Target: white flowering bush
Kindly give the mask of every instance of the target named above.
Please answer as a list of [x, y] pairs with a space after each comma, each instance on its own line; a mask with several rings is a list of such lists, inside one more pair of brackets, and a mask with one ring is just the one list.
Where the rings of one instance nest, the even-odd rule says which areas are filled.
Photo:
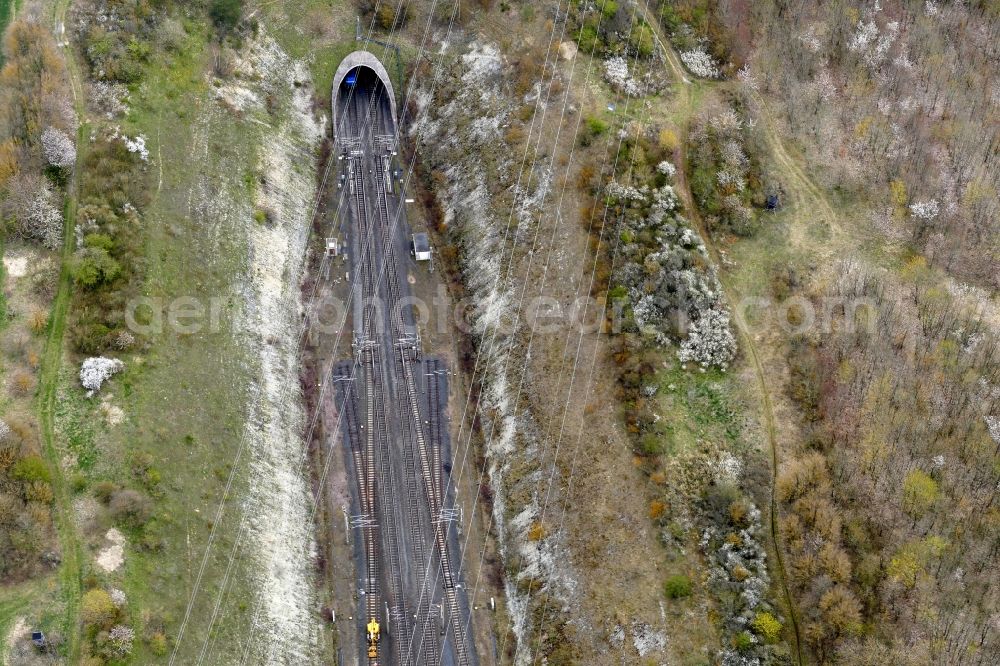
[[104, 357], [90, 357], [83, 361], [79, 375], [80, 381], [83, 387], [88, 390], [88, 396], [100, 390], [104, 382], [114, 375], [124, 370], [125, 365], [121, 360]]
[[127, 598], [125, 593], [121, 590], [116, 588], [109, 589], [109, 595], [111, 599], [113, 604], [118, 608], [123, 608], [127, 602]]
[[723, 653], [723, 664], [742, 665], [772, 663], [774, 647], [749, 630], [754, 624], [755, 618], [765, 613], [780, 624], [781, 613], [769, 602], [770, 579], [767, 568], [767, 552], [762, 542], [764, 534], [761, 511], [739, 488], [739, 480], [728, 475], [715, 475], [715, 484], [706, 494], [701, 517], [708, 524], [703, 528], [699, 545], [709, 565], [708, 586], [717, 595], [730, 600], [721, 618], [721, 626], [727, 637], [724, 643], [731, 644], [734, 635], [746, 633], [751, 642], [737, 650], [728, 650]]
[[4, 420], [0, 419], [0, 442], [4, 441], [12, 434], [12, 430], [8, 424]]
[[689, 329], [687, 339], [682, 342], [678, 354], [678, 359], [682, 362], [696, 362], [704, 367], [715, 366], [726, 369], [736, 354], [737, 344], [731, 329], [730, 314], [718, 305], [705, 311]]
[[135, 343], [135, 337], [128, 331], [123, 330], [117, 334], [113, 343], [115, 348], [121, 351], [131, 348]]
[[985, 421], [987, 425], [988, 431], [992, 439], [1000, 446], [1000, 417], [992, 416], [985, 416]]
[[57, 250], [62, 246], [63, 236], [63, 221], [62, 208], [49, 182], [43, 179], [29, 176], [19, 178], [12, 184], [6, 205], [16, 218], [18, 232], [21, 237], [37, 241], [50, 250]]
[[136, 632], [130, 627], [120, 624], [112, 627], [109, 633], [109, 641], [114, 651], [118, 654], [124, 656], [131, 655]]
[[617, 91], [630, 97], [640, 97], [647, 94], [647, 86], [631, 75], [629, 69], [627, 61], [622, 56], [614, 56], [604, 62], [604, 75], [607, 82]]
[[913, 217], [926, 220], [931, 220], [937, 217], [939, 213], [939, 202], [935, 199], [915, 202], [908, 207]]
[[[668, 184], [658, 188], [639, 188], [612, 183], [607, 191], [610, 202], [622, 208], [620, 235], [622, 262], [616, 272], [617, 287], [631, 305], [631, 322], [646, 338], [661, 346], [678, 337], [677, 318], [693, 322], [686, 339], [680, 340], [682, 360], [693, 360], [704, 366], [713, 365], [725, 368], [735, 355], [736, 342], [729, 328], [729, 316], [721, 303], [721, 289], [700, 236], [689, 227], [686, 220], [678, 214], [679, 200], [673, 187]], [[661, 173], [673, 175], [673, 165], [666, 161], [658, 169]], [[648, 240], [635, 242], [640, 237]]]
[[673, 179], [676, 173], [676, 167], [671, 162], [664, 160], [658, 164], [656, 168], [657, 172], [665, 176], [669, 179]]
[[689, 155], [692, 177], [690, 181], [691, 191], [696, 201], [706, 212], [706, 227], [711, 231], [722, 229], [740, 236], [752, 236], [759, 227], [755, 206], [762, 206], [765, 199], [761, 166], [748, 149], [753, 143], [753, 126], [728, 105], [718, 110], [707, 109], [696, 118], [690, 134], [692, 145]]
[[850, 42], [848, 48], [854, 51], [862, 51], [868, 48], [877, 39], [879, 32], [878, 27], [874, 20], [859, 22], [857, 30]]
[[101, 81], [93, 81], [90, 87], [91, 100], [95, 108], [109, 120], [124, 115], [128, 110], [128, 89], [124, 84]]
[[815, 90], [822, 101], [829, 101], [837, 96], [838, 89], [832, 75], [829, 70], [823, 68], [817, 74], [814, 83]]
[[644, 193], [635, 187], [629, 185], [625, 185], [615, 182], [611, 182], [607, 187], [606, 192], [609, 197], [621, 201], [642, 201], [645, 197]]
[[140, 134], [134, 137], [130, 137], [126, 134], [121, 133], [120, 128], [117, 128], [110, 138], [113, 140], [121, 140], [124, 144], [128, 152], [135, 154], [144, 162], [148, 162], [149, 152], [146, 146], [146, 138]]
[[731, 172], [727, 170], [722, 170], [716, 173], [717, 182], [722, 188], [730, 187], [734, 188], [737, 192], [742, 192], [745, 188], [746, 184], [742, 176], [736, 173]]
[[680, 55], [681, 59], [690, 72], [698, 77], [712, 79], [721, 77], [721, 71], [710, 54], [708, 54], [703, 48], [699, 48], [683, 52]]
[[50, 165], [66, 169], [73, 167], [76, 160], [76, 150], [73, 140], [63, 131], [53, 127], [47, 127], [40, 136], [44, 155]]
[[818, 53], [822, 47], [822, 43], [816, 33], [816, 25], [811, 25], [805, 33], [799, 36], [799, 39], [803, 44], [807, 50], [814, 53]]
[[746, 89], [755, 92], [758, 90], [759, 86], [757, 79], [752, 73], [749, 63], [745, 63], [737, 72], [737, 78], [743, 85]]
[[606, 80], [613, 85], [619, 85], [629, 78], [629, 71], [627, 63], [624, 57], [616, 56], [605, 60], [604, 64]]
[[872, 69], [877, 69], [883, 61], [897, 38], [899, 31], [899, 22], [891, 21], [886, 24], [884, 32], [880, 32], [879, 28], [874, 20], [860, 22], [855, 33], [848, 45], [850, 50], [858, 53], [865, 64]]

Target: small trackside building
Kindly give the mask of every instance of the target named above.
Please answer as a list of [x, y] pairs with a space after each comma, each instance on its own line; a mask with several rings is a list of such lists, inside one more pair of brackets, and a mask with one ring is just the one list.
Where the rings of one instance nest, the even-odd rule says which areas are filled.
[[429, 261], [431, 257], [431, 251], [427, 233], [415, 233], [412, 237], [412, 252], [416, 261]]

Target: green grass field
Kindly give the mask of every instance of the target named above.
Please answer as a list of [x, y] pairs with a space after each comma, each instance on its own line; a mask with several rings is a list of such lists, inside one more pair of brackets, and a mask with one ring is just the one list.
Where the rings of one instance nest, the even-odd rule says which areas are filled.
[[[16, 0], [0, 0], [0, 35], [4, 32], [11, 19], [14, 8], [16, 4]], [[0, 66], [3, 62], [3, 56], [0, 52]]]

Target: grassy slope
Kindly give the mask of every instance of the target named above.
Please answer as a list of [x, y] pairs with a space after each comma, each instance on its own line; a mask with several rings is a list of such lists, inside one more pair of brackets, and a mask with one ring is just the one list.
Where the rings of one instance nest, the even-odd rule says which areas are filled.
[[[174, 633], [184, 615], [246, 418], [247, 390], [254, 377], [252, 364], [234, 340], [232, 305], [241, 301], [238, 278], [246, 273], [245, 242], [212, 219], [212, 212], [191, 205], [212, 196], [202, 188], [224, 188], [239, 201], [252, 199], [259, 128], [217, 109], [207, 82], [209, 29], [205, 24], [187, 23], [191, 37], [181, 53], [150, 63], [146, 83], [131, 93], [131, 112], [122, 124], [125, 132], [145, 134], [151, 156], [150, 181], [156, 195], [146, 212], [147, 259], [145, 296], [169, 300], [182, 295], [224, 301], [220, 331], [187, 336], [166, 333], [150, 338], [148, 351], [125, 358], [128, 368], [101, 393], [128, 416], [124, 423], [111, 429], [106, 423], [97, 400], [83, 397], [75, 377], [76, 360], [66, 354], [64, 336], [73, 287], [64, 263], [42, 364], [39, 405], [46, 452], [56, 471], [57, 521], [64, 558], [56, 582], [43, 579], [5, 592], [0, 599], [0, 629], [6, 631], [17, 615], [28, 614], [35, 626], [58, 631], [68, 638], [67, 653], [72, 664], [79, 660], [81, 643], [77, 618], [83, 577], [95, 573], [103, 583], [125, 589], [136, 634], [143, 635], [143, 618], [150, 612], [165, 623], [168, 636]], [[210, 660], [238, 659], [239, 639], [248, 634], [253, 598], [246, 546], [235, 547], [241, 496], [245, 487], [245, 469], [236, 475], [191, 614], [187, 632], [177, 655], [182, 662], [192, 661], [205, 646]], [[148, 453], [163, 479], [156, 497], [156, 535], [165, 545], [160, 553], [134, 548], [139, 533], [130, 533], [125, 566], [110, 575], [96, 570], [91, 556], [106, 544], [100, 536], [111, 525], [104, 519], [91, 534], [79, 534], [72, 508], [75, 496], [66, 477], [86, 480], [85, 498], [98, 480], [136, 486], [128, 468], [136, 452]], [[280, 19], [267, 24], [292, 56], [308, 58], [320, 94], [327, 97], [333, 72], [343, 55], [354, 49], [353, 9], [347, 2], [337, 2], [335, 30], [314, 41], [295, 29], [310, 11], [331, 11], [328, 3], [310, 2], [268, 7]], [[75, 196], [67, 204], [67, 240], [63, 259], [73, 254]], [[79, 66], [70, 59], [74, 95], [81, 118], [85, 117]], [[134, 663], [158, 661], [143, 641], [136, 641]], [[64, 21], [68, 0], [59, 0], [54, 7], [53, 24]], [[232, 576], [225, 577], [229, 554], [237, 554]], [[210, 638], [205, 628], [216, 611], [218, 616]], [[65, 474], [59, 462], [74, 460]], [[80, 147], [91, 128], [81, 128]], [[214, 604], [224, 590], [224, 604]]]
[[[76, 382], [75, 361], [66, 354], [64, 336], [72, 286], [65, 262], [74, 250], [75, 187], [67, 204], [67, 242], [42, 365], [39, 400], [44, 446], [55, 472], [56, 514], [63, 559], [58, 576], [58, 591], [45, 581], [2, 595], [3, 625], [23, 609], [61, 607], [61, 615], [44, 614], [37, 626], [58, 630], [68, 639], [67, 654], [72, 664], [79, 660], [81, 642], [77, 620], [82, 578], [89, 573], [126, 591], [137, 634], [143, 635], [141, 616], [150, 611], [173, 631], [183, 616], [190, 593], [245, 418], [246, 389], [253, 372], [231, 337], [231, 308], [224, 305], [221, 332], [181, 337], [168, 332], [152, 338], [148, 353], [125, 359], [130, 368], [103, 392], [131, 418], [116, 428], [107, 427], [97, 399], [85, 399]], [[132, 95], [133, 111], [123, 124], [127, 131], [146, 134], [155, 167], [150, 176], [157, 194], [147, 213], [147, 296], [162, 298], [232, 296], [235, 278], [246, 271], [243, 239], [221, 235], [210, 219], [194, 219], [188, 207], [199, 178], [209, 174], [230, 174], [235, 164], [248, 172], [255, 157], [245, 129], [234, 122], [208, 123], [200, 112], [212, 103], [205, 83], [207, 26], [191, 24], [193, 35], [181, 56], [152, 64], [148, 84]], [[127, 547], [125, 568], [108, 576], [96, 570], [90, 555], [104, 545], [99, 535], [111, 524], [104, 522], [94, 534], [78, 535], [67, 476], [82, 477], [90, 487], [101, 479], [136, 486], [129, 472], [130, 462], [137, 451], [148, 453], [164, 479], [157, 497], [156, 533], [165, 545], [159, 554]], [[191, 626], [204, 626], [213, 609], [223, 565], [235, 536], [237, 502], [231, 501], [205, 571], [201, 602], [193, 607]], [[244, 610], [251, 605], [245, 566], [229, 580], [227, 604]], [[204, 644], [198, 631], [191, 632], [178, 656], [185, 661]], [[221, 614], [216, 629], [220, 634], [234, 631], [245, 616]], [[155, 661], [144, 643], [136, 641], [135, 663]], [[78, 67], [70, 61], [74, 92], [81, 90]], [[80, 128], [80, 161], [90, 128]], [[240, 175], [237, 197], [250, 195]], [[242, 478], [237, 478], [230, 495], [240, 496]], [[58, 19], [65, 15], [66, 2], [55, 7]], [[202, 148], [203, 163], [190, 160]], [[77, 95], [78, 111], [83, 118], [82, 95]], [[67, 470], [59, 463], [74, 460]]]
[[[289, 55], [308, 63], [316, 92], [321, 100], [329, 100], [333, 76], [339, 64], [345, 56], [360, 46], [355, 41], [355, 7], [349, 0], [304, 0], [300, 2], [284, 2], [268, 7], [266, 27]], [[306, 27], [318, 16], [322, 16], [325, 30]], [[323, 108], [328, 109], [328, 102]]]
[[[233, 286], [245, 267], [244, 243], [205, 211], [191, 208], [201, 193], [198, 187], [226, 187], [229, 183], [216, 176], [247, 168], [253, 157], [250, 141], [235, 123], [215, 122], [204, 74], [208, 66], [206, 25], [188, 24], [191, 35], [181, 53], [150, 65], [146, 84], [133, 94], [125, 130], [146, 135], [151, 157], [149, 179], [155, 197], [146, 211], [146, 297], [160, 299], [166, 309], [176, 297], [192, 297], [206, 304], [215, 296], [226, 301], [219, 331], [180, 336], [168, 329], [149, 336], [147, 353], [133, 356], [126, 373], [108, 388], [115, 402], [129, 417], [115, 429], [104, 427], [94, 401], [83, 399], [68, 375], [62, 393], [75, 408], [66, 409], [66, 431], [92, 428], [99, 459], [91, 467], [90, 477], [136, 485], [128, 468], [138, 452], [149, 455], [163, 480], [156, 492], [156, 535], [163, 545], [158, 553], [128, 547], [124, 569], [108, 577], [126, 591], [134, 618], [149, 610], [162, 620], [171, 636], [181, 621], [196, 580], [216, 512], [244, 426], [247, 387], [253, 372], [234, 340], [230, 326]], [[217, 528], [211, 557], [207, 562], [190, 622], [192, 627], [205, 626], [222, 580], [223, 555], [228, 555], [239, 522], [234, 519], [237, 503], [231, 501]], [[249, 594], [245, 569], [230, 581], [230, 602], [248, 606]], [[204, 646], [200, 631], [190, 631], [177, 656], [186, 662]], [[155, 660], [146, 647], [137, 645], [136, 664]], [[239, 474], [229, 492], [238, 498], [246, 484]], [[218, 629], [231, 630], [235, 627], [224, 623]], [[140, 536], [129, 533], [131, 543]]]

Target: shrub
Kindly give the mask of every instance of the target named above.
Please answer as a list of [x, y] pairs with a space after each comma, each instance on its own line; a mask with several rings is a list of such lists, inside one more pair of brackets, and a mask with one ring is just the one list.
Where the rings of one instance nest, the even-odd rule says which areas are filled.
[[213, 0], [209, 12], [214, 24], [220, 32], [226, 33], [234, 29], [241, 19], [242, 15], [242, 0]]
[[406, 23], [409, 17], [409, 9], [406, 3], [400, 3], [397, 8], [397, 3], [387, 3], [383, 2], [377, 12], [377, 18], [379, 27], [385, 30], [390, 30], [402, 28]]
[[79, 493], [84, 491], [88, 485], [88, 479], [86, 475], [81, 473], [76, 473], [71, 480], [71, 488], [74, 493]]
[[167, 654], [168, 650], [168, 645], [166, 636], [161, 632], [155, 632], [150, 637], [148, 641], [149, 643], [150, 651], [157, 656], [163, 656]]
[[657, 500], [651, 501], [649, 512], [650, 518], [657, 520], [664, 516], [666, 506], [664, 502]]
[[43, 332], [46, 328], [48, 324], [48, 313], [40, 308], [33, 308], [29, 315], [29, 326], [33, 332], [37, 334]]
[[743, 526], [748, 512], [747, 504], [743, 500], [739, 500], [732, 503], [729, 508], [729, 515], [734, 525]]
[[17, 459], [19, 451], [19, 447], [15, 443], [7, 441], [0, 441], [0, 470], [4, 470], [11, 466]]
[[137, 491], [130, 489], [122, 489], [113, 493], [109, 506], [114, 519], [131, 527], [141, 527], [150, 517], [152, 510], [151, 502], [148, 497]]
[[679, 146], [679, 140], [675, 131], [668, 128], [664, 128], [659, 132], [658, 139], [659, 146], [662, 150], [671, 154], [675, 152]]
[[18, 511], [20, 508], [20, 502], [18, 498], [11, 494], [5, 493], [0, 493], [0, 525], [5, 525], [11, 523], [16, 519]]
[[639, 56], [644, 58], [649, 57], [653, 53], [655, 45], [653, 31], [648, 25], [643, 24], [636, 27], [632, 32], [629, 39], [630, 45], [635, 49]]
[[140, 549], [149, 552], [155, 552], [160, 550], [164, 545], [163, 529], [160, 523], [154, 518], [143, 526], [142, 534], [137, 544]]
[[936, 502], [938, 495], [938, 487], [937, 482], [922, 470], [916, 469], [908, 473], [904, 481], [903, 491], [903, 506], [908, 515], [916, 519], [925, 514]]
[[102, 233], [90, 233], [85, 236], [83, 240], [86, 247], [102, 249], [108, 253], [112, 252], [115, 245], [113, 240], [109, 235]]
[[162, 479], [161, 473], [156, 468], [149, 468], [144, 473], [141, 480], [146, 487], [152, 490], [156, 488], [160, 483]]
[[109, 503], [113, 494], [119, 489], [112, 481], [100, 481], [94, 487], [94, 495], [96, 499], [105, 504]]
[[665, 592], [668, 598], [673, 599], [685, 598], [691, 595], [692, 589], [692, 585], [689, 577], [683, 574], [676, 574], [667, 579], [665, 585]]
[[528, 531], [527, 537], [529, 541], [539, 541], [545, 537], [546, 532], [544, 526], [539, 522], [534, 522], [531, 526]]
[[767, 643], [774, 643], [779, 640], [782, 628], [781, 623], [771, 614], [767, 612], [758, 612], [753, 621], [752, 625], [756, 633]]
[[41, 481], [47, 483], [51, 483], [51, 473], [45, 461], [39, 455], [31, 455], [23, 458], [14, 465], [12, 477], [27, 483], [37, 481]]
[[585, 120], [588, 131], [594, 137], [604, 134], [609, 128], [608, 123], [597, 117], [587, 117]]
[[88, 247], [78, 252], [74, 259], [71, 269], [74, 279], [78, 285], [89, 288], [112, 282], [119, 274], [121, 270], [120, 264], [110, 256], [106, 249], [99, 247]]
[[24, 490], [25, 499], [30, 502], [38, 502], [43, 504], [47, 504], [51, 503], [54, 497], [51, 485], [45, 481], [33, 481], [25, 484]]
[[743, 652], [750, 650], [753, 646], [754, 640], [751, 634], [747, 631], [742, 631], [733, 638], [733, 645], [738, 651]]
[[596, 28], [592, 25], [586, 23], [581, 30], [577, 38], [579, 49], [585, 53], [592, 54], [596, 51], [603, 48], [602, 40]]
[[84, 594], [81, 606], [81, 618], [85, 624], [104, 628], [110, 625], [115, 618], [117, 610], [109, 594], [104, 589], [92, 589]]
[[10, 383], [10, 389], [15, 395], [22, 396], [28, 395], [35, 389], [35, 379], [31, 372], [23, 368], [14, 371], [11, 376]]
[[642, 455], [649, 456], [662, 455], [665, 451], [663, 437], [656, 433], [652, 432], [644, 433], [639, 442], [639, 451]]

